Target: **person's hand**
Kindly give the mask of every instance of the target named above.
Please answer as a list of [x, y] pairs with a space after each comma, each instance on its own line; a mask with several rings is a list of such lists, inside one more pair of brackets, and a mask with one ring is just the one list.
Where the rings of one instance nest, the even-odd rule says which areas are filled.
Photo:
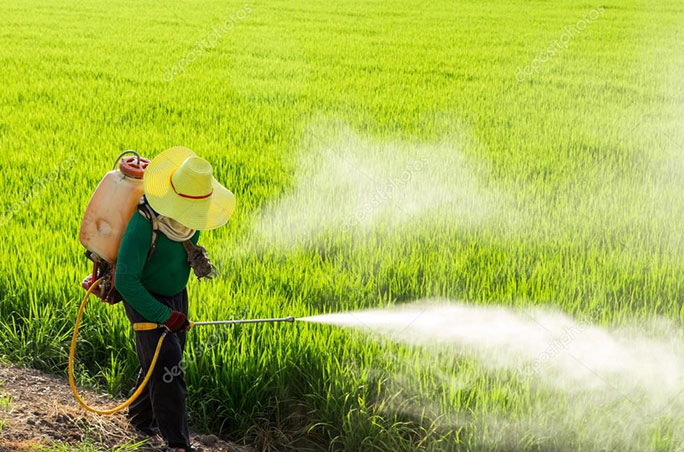
[[170, 318], [163, 324], [172, 332], [179, 332], [186, 331], [190, 325], [187, 319], [186, 315], [178, 311], [172, 311]]

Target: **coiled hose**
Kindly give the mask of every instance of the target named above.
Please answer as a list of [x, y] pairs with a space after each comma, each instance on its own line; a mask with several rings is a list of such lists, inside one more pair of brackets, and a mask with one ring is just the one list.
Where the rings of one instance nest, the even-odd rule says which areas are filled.
[[89, 406], [79, 394], [75, 383], [74, 374], [74, 367], [76, 348], [77, 336], [82, 317], [84, 311], [90, 296], [101, 282], [103, 278], [100, 278], [91, 285], [84, 297], [79, 309], [76, 320], [70, 348], [68, 370], [69, 383], [72, 391], [78, 403], [85, 409], [91, 412], [103, 415], [110, 415], [121, 411], [126, 408], [138, 398], [145, 388], [153, 372], [164, 341], [169, 331], [165, 329], [158, 341], [152, 361], [148, 370], [141, 384], [129, 398], [121, 404], [111, 409], [99, 409]]

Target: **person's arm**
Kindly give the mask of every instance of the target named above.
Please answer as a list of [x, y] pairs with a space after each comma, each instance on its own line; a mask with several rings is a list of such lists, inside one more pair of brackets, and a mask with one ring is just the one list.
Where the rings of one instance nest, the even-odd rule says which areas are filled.
[[137, 211], [130, 221], [124, 234], [117, 259], [115, 278], [115, 287], [126, 301], [141, 315], [150, 322], [165, 323], [170, 319], [172, 310], [160, 302], [149, 293], [141, 283], [141, 276], [151, 244], [152, 236], [151, 224]]

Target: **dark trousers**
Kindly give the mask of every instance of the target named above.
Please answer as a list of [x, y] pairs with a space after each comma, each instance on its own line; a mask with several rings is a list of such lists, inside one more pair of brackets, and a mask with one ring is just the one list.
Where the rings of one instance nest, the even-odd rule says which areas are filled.
[[[146, 388], [135, 402], [129, 406], [128, 416], [132, 425], [143, 431], [149, 431], [157, 428], [167, 442], [169, 447], [190, 448], [186, 399], [187, 394], [182, 365], [182, 356], [186, 339], [186, 332], [167, 334], [154, 370]], [[159, 339], [163, 330], [158, 330], [136, 332], [136, 348], [141, 367], [137, 385], [141, 383], [149, 368]], [[180, 293], [169, 297], [152, 294], [161, 302], [173, 309], [188, 315], [188, 302], [187, 289]], [[127, 316], [132, 323], [147, 321], [124, 301]]]

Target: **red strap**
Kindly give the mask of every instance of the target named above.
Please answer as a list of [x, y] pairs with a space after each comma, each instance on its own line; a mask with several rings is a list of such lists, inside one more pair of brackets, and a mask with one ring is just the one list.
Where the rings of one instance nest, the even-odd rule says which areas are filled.
[[208, 194], [207, 195], [195, 196], [179, 193], [176, 189], [173, 183], [172, 179], [170, 179], [170, 182], [173, 189], [175, 193], [182, 197], [190, 199], [204, 199], [208, 198], [212, 195], [214, 190], [212, 188], [212, 191]]

